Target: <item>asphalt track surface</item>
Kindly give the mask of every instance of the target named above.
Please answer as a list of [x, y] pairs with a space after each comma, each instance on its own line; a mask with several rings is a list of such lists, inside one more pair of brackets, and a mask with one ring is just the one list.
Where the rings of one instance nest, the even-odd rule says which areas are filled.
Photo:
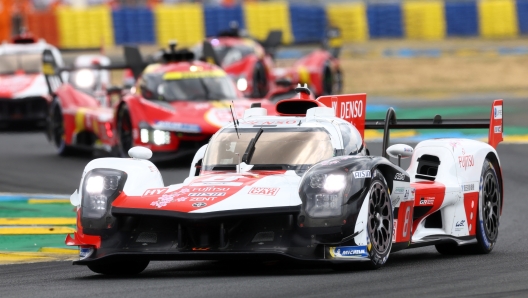
[[[72, 266], [70, 262], [51, 262], [0, 266], [0, 297], [162, 297], [166, 296], [195, 297], [338, 297], [346, 296], [369, 297], [528, 297], [528, 234], [525, 227], [525, 220], [528, 209], [526, 198], [528, 175], [528, 161], [525, 157], [528, 145], [522, 144], [501, 144], [498, 149], [505, 179], [505, 200], [498, 242], [492, 254], [486, 255], [442, 256], [432, 247], [412, 249], [392, 254], [384, 268], [374, 271], [355, 270], [342, 272], [320, 264], [302, 264], [278, 262], [261, 263], [257, 262], [217, 262], [209, 261], [189, 262], [152, 262], [146, 270], [138, 276], [125, 278], [109, 277], [95, 274], [83, 266]], [[84, 166], [92, 157], [88, 155], [64, 158], [55, 156], [54, 149], [40, 132], [0, 132], [0, 192], [55, 193], [72, 193], [77, 186]], [[189, 158], [158, 165], [166, 184], [181, 182], [188, 172]], [[369, 146], [373, 154], [380, 154], [381, 143], [374, 143]]]

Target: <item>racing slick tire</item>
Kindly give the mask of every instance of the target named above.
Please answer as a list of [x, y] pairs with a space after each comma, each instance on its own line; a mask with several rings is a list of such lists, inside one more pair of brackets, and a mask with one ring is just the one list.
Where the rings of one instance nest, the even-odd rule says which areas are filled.
[[369, 256], [369, 260], [361, 263], [353, 262], [345, 262], [333, 264], [333, 269], [337, 271], [359, 269], [373, 270], [381, 268], [386, 262], [389, 256], [392, 246], [393, 222], [393, 211], [390, 196], [385, 178], [379, 170], [374, 170], [368, 194], [368, 207], [367, 230], [368, 239], [367, 242], [367, 249]]
[[367, 228], [368, 238], [367, 245], [367, 249], [369, 253], [370, 260], [365, 264], [368, 269], [377, 269], [382, 267], [386, 262], [389, 256], [392, 247], [393, 227], [393, 218], [394, 220], [392, 205], [388, 188], [385, 178], [379, 170], [375, 170], [372, 177], [369, 192]]
[[120, 107], [117, 114], [117, 119], [116, 128], [118, 139], [118, 145], [117, 143], [118, 151], [118, 155], [121, 157], [128, 157], [128, 152], [133, 146], [133, 140], [132, 123], [129, 110], [127, 105], [123, 103]]
[[438, 252], [442, 254], [487, 254], [491, 252], [498, 238], [499, 220], [500, 219], [502, 186], [499, 181], [494, 165], [486, 158], [482, 168], [482, 173], [480, 178], [479, 197], [479, 202], [476, 227], [476, 233], [477, 243], [463, 246], [459, 246], [455, 244], [439, 244], [435, 246]]
[[331, 61], [326, 61], [323, 67], [322, 86], [321, 95], [330, 95], [341, 94], [342, 90], [342, 75], [339, 69], [334, 72], [331, 67]]
[[106, 275], [135, 275], [141, 273], [148, 265], [150, 261], [148, 260], [127, 260], [125, 261], [114, 261], [100, 262], [92, 264], [87, 265], [88, 268], [95, 273]]
[[257, 62], [255, 65], [253, 72], [252, 83], [253, 88], [252, 90], [251, 97], [254, 98], [261, 98], [265, 97], [268, 92], [268, 82], [266, 70], [264, 66], [261, 62]]
[[74, 154], [75, 150], [70, 146], [66, 145], [64, 138], [64, 120], [63, 116], [62, 111], [59, 105], [55, 105], [50, 112], [48, 126], [49, 134], [51, 138], [52, 143], [57, 147], [57, 151], [58, 155], [62, 156], [66, 156]]

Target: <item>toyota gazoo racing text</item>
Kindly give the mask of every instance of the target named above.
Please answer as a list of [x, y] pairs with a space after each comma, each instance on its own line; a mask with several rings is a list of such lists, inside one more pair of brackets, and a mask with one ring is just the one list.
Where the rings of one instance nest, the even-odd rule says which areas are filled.
[[[251, 108], [246, 110], [243, 117], [221, 128], [195, 155], [187, 178], [182, 183], [166, 185], [156, 167], [147, 160], [153, 153], [145, 147], [134, 147], [128, 152], [132, 158], [105, 158], [92, 160], [85, 168], [78, 189], [71, 196], [71, 203], [77, 207], [78, 222], [76, 234], [66, 238], [66, 244], [80, 247], [80, 259], [73, 264], [86, 265], [94, 272], [106, 274], [128, 274], [142, 272], [151, 260], [275, 259], [317, 260], [340, 266], [361, 262], [367, 267], [378, 268], [385, 264], [391, 252], [426, 245], [435, 245], [440, 253], [468, 252], [489, 253], [496, 244], [503, 197], [502, 171], [495, 147], [502, 139], [502, 134], [493, 128], [502, 126], [502, 113], [492, 113], [491, 119], [471, 120], [422, 119], [396, 120], [393, 108], [389, 109], [386, 119], [365, 121], [366, 94], [327, 96], [310, 100], [308, 88], [297, 88], [298, 97], [281, 101], [276, 106], [277, 116], [268, 116], [266, 108]], [[387, 147], [390, 128], [489, 128], [489, 143], [466, 139], [437, 139], [422, 141], [414, 148], [402, 143]], [[362, 138], [365, 129], [385, 129], [384, 156], [370, 156]], [[398, 165], [400, 158], [412, 157], [409, 169], [405, 170]], [[493, 102], [494, 111], [502, 111], [502, 100]], [[398, 162], [390, 162], [389, 155], [397, 158]]]

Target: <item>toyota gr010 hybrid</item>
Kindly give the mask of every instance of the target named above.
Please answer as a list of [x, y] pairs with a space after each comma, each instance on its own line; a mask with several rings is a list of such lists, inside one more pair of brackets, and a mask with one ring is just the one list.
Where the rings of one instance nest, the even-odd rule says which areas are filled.
[[[503, 183], [499, 159], [495, 147], [502, 139], [502, 100], [494, 101], [491, 119], [475, 120], [444, 120], [436, 116], [434, 120], [396, 120], [391, 108], [386, 120], [364, 121], [366, 94], [321, 97], [316, 100], [306, 99], [302, 92], [298, 98], [279, 102], [276, 107], [277, 116], [268, 116], [265, 108], [253, 108], [246, 110], [242, 119], [221, 128], [195, 155], [188, 178], [177, 184], [165, 184], [157, 168], [147, 160], [152, 154], [147, 148], [135, 147], [129, 151], [131, 158], [105, 158], [92, 160], [84, 170], [79, 187], [71, 196], [71, 203], [77, 207], [77, 230], [73, 237], [67, 235], [66, 244], [80, 247], [80, 259], [73, 264], [88, 266], [94, 272], [106, 274], [128, 274], [142, 272], [151, 260], [278, 259], [282, 258], [309, 261], [321, 261], [339, 265], [352, 265], [358, 261], [371, 268], [379, 268], [385, 264], [392, 251], [434, 244], [440, 253], [472, 252], [489, 253], [496, 243], [503, 200]], [[384, 127], [387, 142], [390, 128], [448, 128], [489, 127], [489, 144], [469, 139], [437, 139], [422, 141], [414, 148], [404, 144], [389, 146], [384, 142], [384, 156], [370, 156], [362, 139], [363, 129]], [[400, 158], [413, 158], [407, 170], [390, 161], [386, 154]]]

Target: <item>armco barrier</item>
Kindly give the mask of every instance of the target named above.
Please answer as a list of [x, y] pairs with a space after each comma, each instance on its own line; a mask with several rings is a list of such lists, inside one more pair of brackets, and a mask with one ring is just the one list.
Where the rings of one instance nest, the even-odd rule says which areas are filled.
[[477, 3], [474, 1], [455, 1], [446, 1], [445, 4], [445, 14], [447, 30], [447, 36], [478, 36], [478, 22]]
[[206, 36], [215, 36], [229, 28], [232, 21], [237, 21], [239, 28], [245, 28], [245, 24], [244, 20], [243, 11], [241, 6], [226, 7], [220, 6], [205, 6], [204, 9], [205, 26]]
[[[448, 36], [479, 36], [487, 38], [511, 38], [521, 34], [528, 34], [528, 0], [388, 0], [372, 2], [355, 2], [328, 4], [324, 6], [312, 5], [290, 4], [286, 2], [247, 2], [243, 5], [227, 6], [203, 6], [197, 3], [177, 4], [158, 4], [151, 7], [117, 8], [112, 11], [109, 6], [93, 6], [83, 10], [78, 10], [62, 5], [49, 12], [30, 12], [26, 14], [27, 27], [38, 37], [43, 37], [49, 42], [63, 48], [90, 48], [114, 44], [153, 44], [166, 45], [169, 40], [177, 40], [182, 46], [189, 46], [201, 42], [205, 36], [214, 36], [224, 30], [228, 29], [231, 21], [237, 21], [240, 27], [247, 29], [249, 34], [260, 40], [265, 39], [271, 30], [283, 30], [283, 44], [296, 43], [317, 42], [321, 40], [327, 26], [335, 26], [341, 29], [342, 39], [346, 42], [360, 42], [372, 38], [442, 39]], [[11, 36], [11, 11], [13, 0], [0, 0], [0, 40], [8, 40]]]

